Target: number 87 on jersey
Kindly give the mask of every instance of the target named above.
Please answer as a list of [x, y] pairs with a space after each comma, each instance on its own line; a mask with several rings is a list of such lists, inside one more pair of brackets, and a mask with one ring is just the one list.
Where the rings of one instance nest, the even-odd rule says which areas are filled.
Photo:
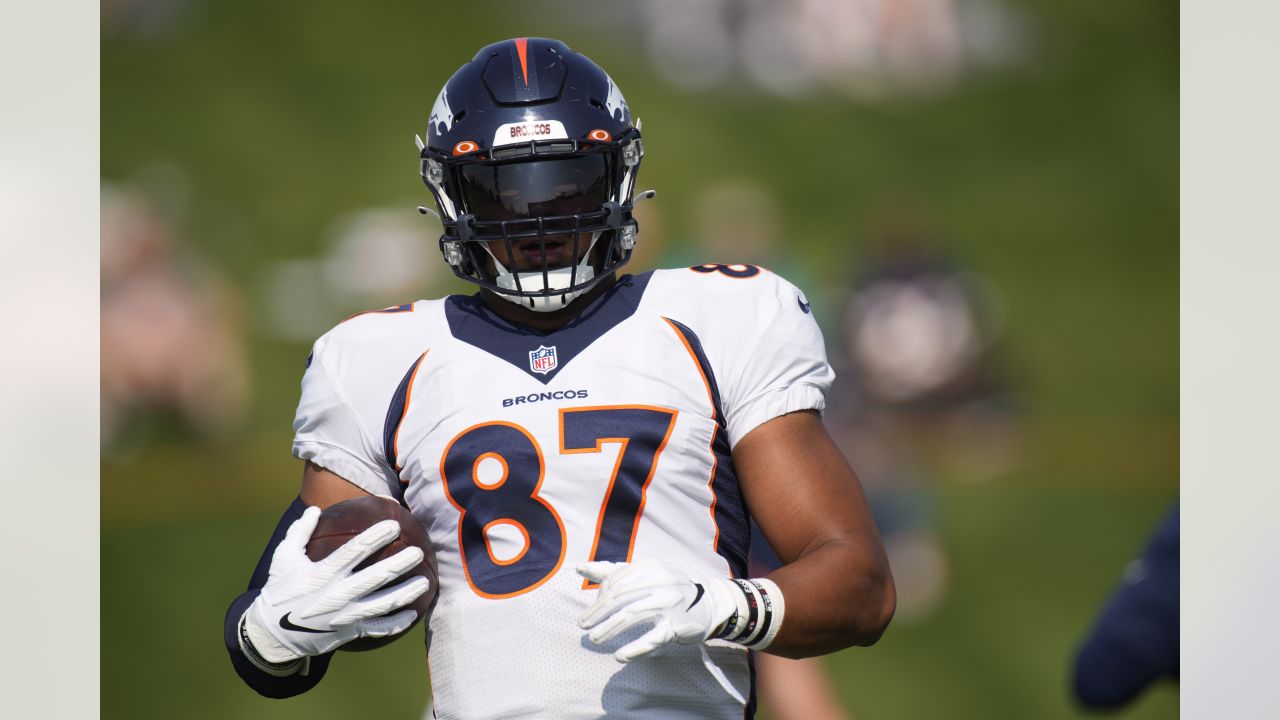
[[[630, 561], [645, 508], [647, 493], [676, 424], [678, 410], [644, 405], [568, 407], [558, 411], [559, 456], [557, 496], [564, 499], [554, 505], [541, 495], [549, 464], [541, 447], [528, 429], [507, 421], [482, 422], [461, 432], [446, 446], [439, 471], [448, 501], [459, 511], [458, 538], [464, 572], [474, 592], [484, 597], [498, 599], [526, 593], [550, 579], [564, 563], [568, 543], [562, 513], [594, 513], [594, 528], [588, 560]], [[598, 472], [600, 462], [586, 463], [572, 456], [587, 454], [606, 455], [608, 445], [617, 448], [611, 471]], [[584, 502], [598, 497], [603, 488], [603, 500], [586, 508]]]

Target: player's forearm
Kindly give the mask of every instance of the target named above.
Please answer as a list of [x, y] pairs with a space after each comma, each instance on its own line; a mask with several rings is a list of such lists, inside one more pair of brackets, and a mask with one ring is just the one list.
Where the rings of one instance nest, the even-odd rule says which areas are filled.
[[331, 653], [310, 659], [305, 671], [285, 676], [274, 675], [264, 671], [246, 655], [241, 643], [241, 619], [267, 579], [270, 558], [275, 548], [282, 540], [290, 524], [300, 517], [306, 506], [299, 500], [295, 500], [285, 512], [278, 524], [250, 581], [249, 589], [232, 602], [224, 619], [224, 642], [234, 669], [246, 684], [261, 695], [272, 698], [287, 698], [306, 692], [320, 682], [326, 672]]
[[310, 659], [304, 669], [289, 675], [281, 676], [266, 672], [247, 657], [240, 643], [240, 622], [245, 610], [251, 604], [256, 592], [251, 591], [239, 597], [232, 603], [224, 620], [224, 642], [234, 669], [244, 682], [256, 692], [265, 697], [279, 699], [291, 697], [307, 692], [322, 680], [332, 654]]
[[896, 600], [892, 577], [882, 553], [872, 552], [852, 542], [832, 541], [815, 548], [768, 576], [780, 588], [785, 599], [786, 613], [780, 631], [765, 652], [792, 658], [802, 658], [833, 652], [853, 645], [870, 646], [882, 636], [894, 613]]

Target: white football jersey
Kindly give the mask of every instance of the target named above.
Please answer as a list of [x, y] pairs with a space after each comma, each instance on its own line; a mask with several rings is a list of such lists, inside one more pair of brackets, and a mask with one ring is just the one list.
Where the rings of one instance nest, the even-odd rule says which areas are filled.
[[[600, 648], [590, 643], [576, 621], [596, 593], [573, 569], [587, 560], [629, 561], [654, 556], [712, 573], [744, 577], [750, 536], [749, 519], [731, 459], [732, 448], [751, 430], [771, 418], [802, 409], [822, 410], [832, 378], [820, 333], [801, 291], [768, 270], [746, 265], [706, 265], [625, 276], [569, 325], [549, 334], [509, 324], [492, 313], [477, 297], [452, 296], [354, 316], [317, 340], [303, 380], [292, 451], [372, 493], [402, 501], [429, 532], [438, 559], [440, 594], [428, 624], [428, 654], [435, 709], [438, 718], [742, 718], [746, 709], [715, 680], [695, 646], [672, 646], [624, 666], [611, 654], [639, 631]], [[745, 648], [713, 640], [708, 654], [742, 696], [754, 699], [753, 671]]]

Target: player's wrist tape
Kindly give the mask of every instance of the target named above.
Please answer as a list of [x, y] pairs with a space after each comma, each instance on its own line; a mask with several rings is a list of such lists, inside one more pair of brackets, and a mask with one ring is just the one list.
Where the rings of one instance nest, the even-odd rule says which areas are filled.
[[720, 628], [715, 637], [758, 650], [763, 650], [774, 640], [781, 626], [785, 607], [780, 589], [773, 581], [766, 579], [735, 579], [731, 581], [740, 590], [740, 596], [736, 598], [738, 606], [734, 613]]
[[247, 618], [242, 616], [238, 626], [239, 644], [244, 655], [253, 665], [268, 674], [278, 677], [285, 677], [300, 673], [306, 675], [309, 668], [309, 657], [304, 657], [279, 663], [270, 661], [263, 657], [251, 641], [246, 625]]

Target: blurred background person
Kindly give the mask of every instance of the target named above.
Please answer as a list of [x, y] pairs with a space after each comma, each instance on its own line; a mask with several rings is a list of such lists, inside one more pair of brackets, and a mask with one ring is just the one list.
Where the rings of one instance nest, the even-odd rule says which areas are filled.
[[259, 289], [265, 311], [263, 331], [273, 339], [285, 343], [301, 343], [321, 335], [331, 327], [335, 317], [343, 317], [370, 309], [388, 307], [412, 301], [440, 284], [441, 277], [432, 226], [400, 208], [371, 207], [358, 209], [336, 217], [325, 230], [326, 240], [311, 254], [279, 260], [268, 265]]
[[778, 97], [797, 98], [830, 92], [863, 102], [881, 102], [901, 97], [926, 97], [948, 92], [965, 77], [1022, 60], [1035, 31], [1019, 6], [997, 0], [708, 0], [648, 0], [635, 6], [648, 58], [664, 81], [693, 92], [721, 87], [746, 88]]
[[1093, 710], [1114, 710], [1132, 701], [1153, 683], [1163, 680], [1178, 680], [1180, 669], [1180, 512], [1175, 506], [1160, 523], [1140, 557], [1125, 568], [1122, 583], [1109, 598], [1078, 651], [1074, 662], [1073, 685], [1076, 701]]
[[249, 389], [249, 380], [234, 294], [213, 269], [180, 247], [171, 225], [144, 191], [125, 186], [104, 185], [102, 196], [101, 376], [102, 442], [108, 449], [128, 440], [129, 431], [201, 439], [224, 434], [244, 421]]
[[918, 204], [897, 201], [881, 209], [865, 248], [850, 274], [854, 282], [847, 290], [835, 361], [840, 369], [828, 419], [865, 481], [899, 586], [899, 620], [918, 621], [935, 612], [946, 598], [952, 564], [939, 534], [935, 495], [938, 464], [977, 480], [987, 480], [1009, 470], [1014, 457], [1016, 419], [1010, 380], [996, 348], [1000, 330], [997, 300], [988, 282], [947, 253], [944, 242]]

